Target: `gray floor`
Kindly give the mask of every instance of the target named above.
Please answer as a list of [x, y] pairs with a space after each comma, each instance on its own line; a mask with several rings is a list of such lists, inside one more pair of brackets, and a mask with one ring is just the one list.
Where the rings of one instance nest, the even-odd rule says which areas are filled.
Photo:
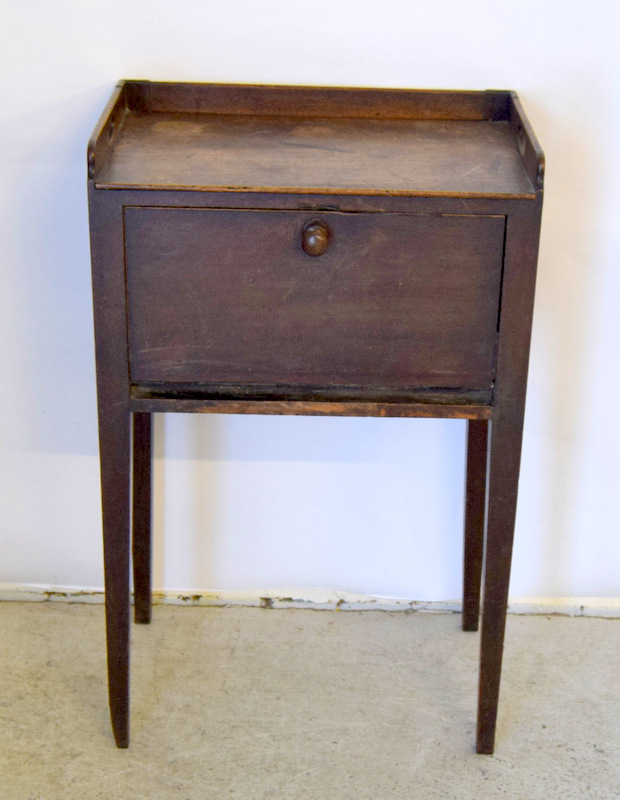
[[109, 728], [105, 682], [104, 623], [102, 606], [0, 603], [0, 800], [134, 800], [276, 799], [289, 800], [493, 799], [620, 798], [620, 621], [577, 618], [509, 617], [496, 756], [474, 755], [478, 635], [459, 632], [460, 616], [445, 614], [156, 607], [152, 626], [133, 627], [132, 702], [132, 744], [128, 751], [116, 751]]

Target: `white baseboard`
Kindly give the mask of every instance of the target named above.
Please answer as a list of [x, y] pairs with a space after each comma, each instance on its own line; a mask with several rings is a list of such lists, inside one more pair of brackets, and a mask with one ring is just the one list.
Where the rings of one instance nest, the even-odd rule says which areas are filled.
[[[223, 591], [219, 592], [170, 590], [153, 592], [153, 601], [155, 605], [163, 604], [220, 607], [242, 606], [280, 609], [295, 608], [313, 610], [345, 611], [360, 610], [454, 613], [460, 612], [461, 604], [459, 600], [437, 601], [426, 601], [365, 595], [321, 589], [285, 590], [270, 590], [260, 591]], [[533, 598], [513, 597], [509, 604], [509, 613], [519, 615], [556, 615], [578, 617], [620, 618], [620, 598], [594, 597], [561, 597], [553, 598], [537, 597]], [[81, 588], [17, 584], [0, 584], [0, 601], [27, 602], [54, 602], [100, 604], [104, 602], [103, 590]]]

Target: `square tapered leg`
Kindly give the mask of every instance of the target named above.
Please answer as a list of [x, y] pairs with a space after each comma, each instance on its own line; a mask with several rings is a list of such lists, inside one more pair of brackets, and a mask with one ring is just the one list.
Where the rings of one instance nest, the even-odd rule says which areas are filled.
[[121, 748], [127, 747], [129, 742], [129, 633], [130, 619], [129, 568], [130, 472], [130, 444], [129, 411], [121, 406], [106, 408], [105, 404], [100, 402], [100, 442], [105, 582], [106, 626], [109, 697], [113, 731], [117, 746]]
[[513, 420], [508, 416], [499, 414], [493, 420], [490, 427], [489, 468], [489, 490], [485, 550], [484, 579], [477, 735], [477, 753], [493, 754], [495, 736], [505, 631], [515, 521], [520, 460], [522, 424]]
[[465, 515], [463, 600], [462, 613], [462, 627], [464, 631], [477, 631], [479, 623], [480, 597], [483, 557], [486, 493], [488, 426], [488, 420], [469, 420], [467, 440], [467, 465]]
[[149, 623], [151, 619], [152, 552], [151, 517], [151, 456], [152, 422], [150, 413], [138, 412], [133, 414], [133, 496], [132, 541], [134, 595], [134, 618], [136, 623]]

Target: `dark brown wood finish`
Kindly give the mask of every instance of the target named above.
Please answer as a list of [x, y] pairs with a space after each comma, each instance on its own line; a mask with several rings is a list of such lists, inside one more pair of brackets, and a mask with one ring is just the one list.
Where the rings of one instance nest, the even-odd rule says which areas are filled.
[[481, 579], [482, 575], [484, 540], [486, 496], [488, 429], [488, 421], [471, 419], [468, 423], [465, 512], [463, 605], [462, 628], [466, 631], [477, 631], [479, 623]]
[[331, 241], [321, 257], [309, 257], [302, 248], [303, 229], [313, 218], [305, 212], [245, 211], [145, 208], [125, 209], [125, 224], [131, 379], [136, 384], [159, 381], [339, 386], [426, 386], [489, 389], [493, 381], [504, 232], [504, 217], [322, 213]]
[[249, 85], [186, 84], [140, 81], [124, 84], [132, 89], [126, 100], [128, 108], [153, 113], [216, 113], [252, 116], [290, 116], [292, 110], [297, 116], [310, 118], [323, 117], [337, 118], [483, 120], [494, 118], [505, 119], [507, 92], [495, 92], [360, 88], [352, 87], [272, 86]]
[[469, 420], [466, 512], [463, 628], [478, 627], [483, 534], [487, 507], [477, 751], [493, 751], [516, 502], [544, 164], [541, 150], [514, 92], [455, 92], [161, 84], [138, 81], [118, 85], [91, 139], [88, 152], [101, 454], [110, 706], [117, 745], [127, 747], [129, 718], [130, 415], [134, 414], [133, 467], [133, 538], [136, 621], [150, 620], [151, 413], [174, 412], [439, 417]]
[[93, 178], [97, 169], [110, 157], [114, 141], [128, 112], [127, 101], [127, 90], [125, 85], [122, 81], [116, 87], [105, 108], [89, 141], [87, 157], [89, 179]]
[[151, 567], [152, 563], [151, 540], [151, 453], [152, 425], [151, 414], [147, 412], [134, 412], [133, 417], [133, 500], [132, 545], [134, 589], [134, 618], [136, 623], [145, 624], [151, 622]]
[[130, 443], [129, 381], [126, 344], [125, 278], [122, 233], [122, 208], [91, 186], [89, 192], [96, 356], [102, 497], [109, 697], [113, 730], [118, 748], [127, 747], [129, 742], [129, 627], [130, 475]]
[[130, 407], [132, 411], [160, 411], [179, 412], [324, 416], [429, 417], [460, 419], [490, 419], [493, 390], [471, 391], [422, 391], [410, 388], [400, 389], [389, 388], [349, 387], [344, 388], [293, 386], [175, 384], [145, 384], [130, 387]]
[[414, 417], [460, 419], [489, 419], [491, 415], [491, 408], [487, 406], [462, 404], [456, 405], [425, 403], [338, 402], [320, 401], [221, 400], [187, 399], [159, 396], [133, 398], [130, 403], [132, 409], [153, 411], [240, 414], [249, 414], [262, 415], [267, 414], [317, 416], [402, 417]]
[[477, 740], [477, 753], [493, 753], [497, 714], [517, 499], [526, 390], [542, 202], [541, 193], [536, 203], [527, 205], [508, 219], [496, 385], [488, 457], [488, 479], [483, 608]]
[[[231, 192], [264, 189], [279, 193], [308, 190], [325, 193], [428, 195], [474, 195], [532, 197], [535, 192], [514, 142], [515, 136], [507, 121], [344, 119], [201, 114], [182, 115], [161, 113], [152, 115], [128, 113], [116, 135], [116, 142], [98, 175], [96, 184], [102, 188], [159, 187], [189, 189], [207, 187]], [[171, 160], [168, 154], [184, 146], [188, 149], [183, 159]], [[350, 167], [352, 162], [359, 166], [353, 172]]]
[[543, 189], [545, 161], [543, 152], [521, 103], [516, 94], [512, 91], [508, 108], [508, 120], [514, 136], [516, 136], [517, 146], [522, 157], [524, 166], [531, 181], [538, 191]]
[[[541, 149], [515, 93], [504, 91], [447, 91], [198, 84], [154, 83], [146, 81], [120, 81], [91, 138], [88, 151], [89, 178], [100, 179], [102, 170], [110, 169], [110, 159], [120, 147], [125, 150], [120, 133], [127, 123], [141, 119], [147, 128], [166, 120], [161, 115], [173, 114], [185, 131], [175, 141], [185, 150], [183, 159], [194, 157], [197, 149], [213, 147], [202, 137], [187, 137], [186, 117], [191, 114], [195, 125], [219, 116], [226, 117], [234, 140], [237, 125], [244, 122], [229, 117], [262, 118], [273, 137], [288, 124], [324, 118], [332, 137], [345, 123], [365, 120], [390, 124], [395, 121], [420, 122], [448, 122], [452, 125], [431, 129], [430, 134], [416, 142], [411, 129], [404, 129], [413, 145], [404, 155], [408, 159], [420, 147], [422, 158], [416, 165], [431, 182], [448, 180], [451, 184], [441, 192], [453, 197], [457, 192], [453, 180], [467, 170], [460, 164], [455, 173], [452, 153], [443, 151], [447, 161], [432, 160], [434, 170], [424, 173], [424, 150], [429, 157], [436, 146], [442, 146], [446, 132], [461, 129], [460, 123], [479, 122], [483, 125], [465, 128], [476, 137], [482, 132], [502, 128], [490, 123], [504, 123], [509, 126], [514, 146], [503, 150], [504, 160], [498, 162], [500, 151], [491, 153], [479, 147], [471, 169], [478, 174], [478, 181], [467, 194], [498, 194], [486, 181], [503, 171], [510, 172], [506, 159], [516, 166], [515, 178], [522, 185], [516, 150], [521, 154], [529, 183], [529, 199], [542, 185], [544, 161]], [[182, 160], [170, 158], [170, 152], [161, 160], [143, 130], [142, 138], [135, 138], [132, 156], [126, 164], [129, 169], [144, 156], [146, 169], [152, 172], [154, 166], [185, 171]], [[156, 189], [171, 182], [155, 172], [153, 184], [145, 174], [136, 187]], [[385, 185], [370, 193], [395, 193], [394, 180], [399, 174], [390, 173]], [[110, 187], [132, 186], [128, 175], [120, 171]], [[257, 185], [246, 181], [244, 185], [222, 186], [227, 191], [256, 190]], [[201, 191], [215, 186], [208, 174], [206, 180], [190, 182]], [[283, 182], [269, 179], [266, 187], [273, 193], [284, 191]], [[308, 142], [310, 149], [328, 150], [318, 136], [318, 140]], [[249, 152], [248, 169], [262, 168]], [[424, 185], [418, 192], [427, 197], [437, 193]], [[348, 148], [357, 144], [358, 136], [350, 131], [351, 141], [345, 142]], [[507, 195], [522, 196], [514, 184]], [[461, 147], [461, 157], [468, 161], [467, 147]], [[389, 148], [381, 153], [382, 158], [393, 156]], [[241, 146], [239, 154], [243, 160], [245, 150]], [[288, 154], [285, 163], [294, 163]], [[315, 176], [306, 188], [315, 185]]]

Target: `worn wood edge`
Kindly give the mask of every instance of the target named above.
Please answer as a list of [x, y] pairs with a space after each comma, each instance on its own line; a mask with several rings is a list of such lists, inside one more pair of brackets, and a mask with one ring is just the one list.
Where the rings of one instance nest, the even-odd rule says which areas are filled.
[[510, 107], [509, 122], [515, 133], [518, 148], [524, 163], [525, 168], [529, 178], [539, 194], [542, 190], [544, 183], [545, 159], [544, 153], [524, 110], [521, 102], [516, 92], [510, 92]]
[[380, 87], [289, 85], [160, 82], [126, 80], [131, 110], [150, 113], [182, 111], [252, 115], [268, 107], [270, 115], [283, 116], [292, 114], [312, 118], [318, 117], [471, 120], [508, 119], [499, 115], [498, 108], [507, 111], [508, 91], [427, 89]]
[[416, 214], [455, 216], [505, 216], [518, 210], [522, 203], [518, 198], [496, 199], [482, 197], [474, 198], [430, 197], [426, 196], [406, 197], [391, 195], [373, 196], [335, 194], [331, 195], [309, 194], [296, 190], [288, 194], [277, 194], [266, 191], [250, 192], [219, 192], [206, 189], [201, 191], [181, 190], [170, 191], [110, 188], [98, 189], [94, 181], [89, 183], [93, 194], [121, 207], [126, 206], [154, 208], [168, 208], [279, 211], [300, 211], [320, 214], [324, 212]]
[[95, 182], [95, 189], [99, 190], [154, 191], [173, 191], [212, 192], [236, 194], [243, 193], [249, 194], [254, 193], [317, 195], [407, 197], [461, 199], [518, 200], [535, 200], [537, 196], [536, 192], [515, 193], [448, 192], [419, 190], [413, 191], [394, 191], [378, 189], [358, 188], [347, 189], [337, 188], [311, 187], [226, 186], [214, 185], [148, 184], [115, 183]]
[[287, 401], [350, 403], [368, 403], [433, 404], [471, 406], [491, 406], [493, 397], [493, 388], [479, 389], [435, 387], [399, 387], [333, 386], [248, 383], [218, 383], [152, 382], [133, 383], [130, 387], [130, 394], [133, 399], [158, 399], [220, 401]]
[[490, 419], [492, 406], [480, 405], [421, 403], [334, 402], [322, 401], [244, 400], [177, 399], [165, 397], [130, 397], [129, 406], [131, 411], [234, 414], [324, 416], [393, 417], [449, 418], [462, 419]]
[[437, 211], [397, 210], [377, 211], [365, 209], [331, 206], [324, 206], [318, 209], [302, 205], [296, 206], [268, 206], [256, 204], [248, 205], [200, 205], [172, 205], [123, 203], [123, 212], [137, 209], [191, 211], [203, 210], [213, 212], [228, 212], [232, 211], [251, 214], [256, 212], [280, 214], [298, 214], [313, 213], [329, 215], [336, 214], [353, 216], [354, 215], [365, 215], [415, 217], [435, 217], [459, 218], [484, 217], [488, 219], [505, 219], [507, 215], [500, 213], [491, 213], [471, 211]]
[[101, 168], [110, 152], [113, 143], [128, 111], [126, 81], [119, 81], [115, 87], [103, 111], [100, 116], [88, 143], [87, 152], [87, 160], [88, 178], [92, 180]]
[[[393, 598], [322, 589], [295, 588], [277, 589], [273, 587], [251, 593], [246, 591], [180, 590], [158, 590], [153, 593], [153, 604], [227, 608], [232, 607], [258, 607], [268, 609], [298, 609], [339, 611], [352, 610], [448, 613], [461, 613], [461, 602], [457, 600], [435, 601], [422, 601], [409, 598]], [[509, 603], [508, 613], [522, 616], [556, 616], [613, 619], [620, 619], [620, 597], [512, 597]], [[96, 605], [105, 603], [105, 595], [101, 588], [7, 583], [0, 585], [0, 602], [39, 603], [45, 602]]]

